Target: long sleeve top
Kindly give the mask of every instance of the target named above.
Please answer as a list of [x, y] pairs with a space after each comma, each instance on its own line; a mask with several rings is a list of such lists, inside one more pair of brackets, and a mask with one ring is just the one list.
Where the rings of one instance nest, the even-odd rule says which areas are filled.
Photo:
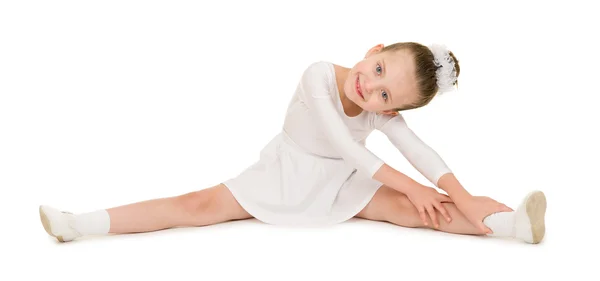
[[306, 68], [301, 77], [293, 97], [289, 104], [283, 127], [286, 133], [301, 147], [310, 153], [324, 157], [340, 158], [351, 163], [357, 169], [365, 172], [372, 177], [380, 169], [384, 162], [365, 146], [367, 137], [375, 130], [382, 132], [410, 163], [416, 169], [425, 177], [435, 185], [441, 176], [451, 171], [438, 153], [425, 143], [410, 129], [402, 115], [391, 116], [365, 111], [354, 117], [350, 117], [345, 114], [340, 98], [333, 64], [325, 61], [314, 62]]

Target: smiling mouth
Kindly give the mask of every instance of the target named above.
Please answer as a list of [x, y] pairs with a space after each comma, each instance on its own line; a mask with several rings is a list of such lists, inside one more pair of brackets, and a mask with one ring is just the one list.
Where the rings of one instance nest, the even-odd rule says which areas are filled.
[[364, 100], [364, 97], [360, 88], [359, 77], [357, 76], [355, 83], [355, 89], [358, 95]]

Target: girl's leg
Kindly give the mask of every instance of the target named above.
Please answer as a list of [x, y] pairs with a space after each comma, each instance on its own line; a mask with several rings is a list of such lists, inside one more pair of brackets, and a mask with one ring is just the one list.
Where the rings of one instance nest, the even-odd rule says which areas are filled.
[[[418, 211], [407, 197], [403, 194], [385, 185], [383, 185], [376, 193], [369, 203], [356, 217], [375, 221], [383, 221], [392, 223], [401, 226], [415, 228], [433, 228], [431, 222], [429, 226], [425, 226], [420, 218]], [[453, 220], [449, 223], [444, 219], [439, 220], [440, 227], [438, 230], [451, 233], [479, 235], [482, 234], [476, 227], [472, 225], [453, 203], [442, 203]], [[439, 217], [442, 218], [441, 213]]]
[[[491, 236], [503, 236], [521, 239], [529, 243], [539, 243], [542, 239], [544, 235], [544, 225], [545, 199], [541, 193], [536, 193], [527, 200], [514, 212], [505, 212], [493, 214], [487, 217], [483, 222], [496, 233]], [[418, 228], [430, 228], [434, 229], [431, 222], [429, 226], [425, 226], [420, 218], [418, 211], [405, 195], [389, 187], [384, 185], [376, 193], [370, 202], [356, 217], [371, 220], [389, 222], [400, 226]], [[440, 226], [437, 230], [450, 233], [474, 235], [485, 235], [477, 227], [470, 223], [454, 203], [442, 203], [453, 220], [449, 223], [443, 219], [439, 220]], [[536, 221], [531, 221], [528, 219], [520, 219], [528, 215], [521, 216], [520, 212], [529, 212]], [[531, 208], [531, 202], [538, 199], [539, 206]], [[442, 216], [438, 212], [438, 218]]]
[[252, 217], [239, 204], [225, 185], [220, 184], [209, 188], [177, 196], [148, 200], [126, 205], [76, 215], [68, 212], [63, 212], [47, 206], [40, 206], [40, 215], [44, 228], [50, 235], [56, 237], [60, 242], [70, 241], [78, 237], [89, 235], [99, 235], [111, 233], [115, 234], [147, 232], [176, 227], [187, 227], [202, 226], [235, 220], [247, 219]]
[[150, 200], [107, 209], [110, 216], [110, 233], [128, 233], [145, 232], [177, 227], [192, 227], [209, 225], [234, 220], [246, 219], [251, 217], [238, 203], [227, 188], [222, 184], [210, 188], [177, 196]]

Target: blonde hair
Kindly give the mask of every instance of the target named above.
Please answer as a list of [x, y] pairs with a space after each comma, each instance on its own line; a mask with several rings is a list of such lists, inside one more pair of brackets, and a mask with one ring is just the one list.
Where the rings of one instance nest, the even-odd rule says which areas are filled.
[[[381, 52], [394, 52], [402, 50], [407, 50], [413, 55], [416, 71], [415, 76], [416, 76], [419, 99], [413, 104], [399, 108], [393, 109], [396, 111], [400, 111], [418, 108], [427, 105], [434, 97], [437, 94], [439, 89], [437, 84], [436, 71], [438, 68], [434, 62], [434, 55], [428, 47], [416, 42], [400, 42], [384, 47]], [[449, 54], [454, 61], [456, 72], [456, 77], [458, 77], [460, 70], [459, 62], [453, 53], [449, 51]], [[458, 81], [453, 84], [457, 85]]]

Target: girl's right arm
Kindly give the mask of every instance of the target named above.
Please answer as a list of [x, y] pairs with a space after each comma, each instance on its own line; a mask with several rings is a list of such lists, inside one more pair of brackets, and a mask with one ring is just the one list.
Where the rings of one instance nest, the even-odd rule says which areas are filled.
[[[409, 194], [415, 189], [422, 186], [422, 185], [403, 173], [402, 173], [385, 163], [383, 163], [379, 169], [375, 173], [372, 178], [387, 185], [396, 190], [400, 192], [405, 194]], [[386, 184], [390, 182], [392, 184]]]
[[314, 124], [321, 127], [323, 132], [343, 159], [351, 163], [358, 169], [365, 171], [371, 177], [391, 187], [401, 189], [409, 193], [411, 187], [416, 186], [414, 181], [407, 180], [407, 177], [401, 177], [401, 173], [397, 171], [391, 172], [392, 168], [383, 168], [387, 165], [377, 156], [365, 147], [354, 140], [347, 126], [346, 126], [337, 110], [334, 102], [330, 93], [334, 88], [335, 79], [333, 70], [330, 64], [323, 62], [318, 62], [310, 65], [303, 73], [298, 89], [300, 97], [314, 113]]

